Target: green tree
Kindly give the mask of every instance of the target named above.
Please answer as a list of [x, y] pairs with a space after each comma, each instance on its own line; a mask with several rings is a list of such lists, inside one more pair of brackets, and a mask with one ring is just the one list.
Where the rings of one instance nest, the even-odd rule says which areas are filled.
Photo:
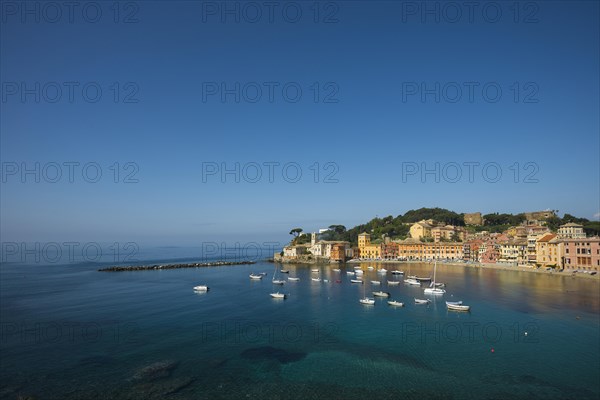
[[295, 235], [293, 236], [298, 237], [303, 230], [302, 228], [293, 228], [289, 233], [291, 235]]

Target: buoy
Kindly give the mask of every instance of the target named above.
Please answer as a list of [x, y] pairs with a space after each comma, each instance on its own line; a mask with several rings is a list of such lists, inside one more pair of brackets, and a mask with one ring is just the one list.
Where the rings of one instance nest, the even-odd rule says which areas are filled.
[[528, 334], [528, 332], [523, 333], [525, 334], [526, 337]]
[[493, 347], [491, 350], [491, 353], [494, 353], [495, 351]]

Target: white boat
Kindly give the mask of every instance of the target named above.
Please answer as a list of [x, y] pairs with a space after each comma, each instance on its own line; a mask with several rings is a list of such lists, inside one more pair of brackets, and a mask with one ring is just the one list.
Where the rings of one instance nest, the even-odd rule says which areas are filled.
[[263, 278], [263, 275], [261, 274], [258, 275], [254, 274], [250, 274], [249, 277], [250, 279], [255, 280], [259, 280]]
[[289, 270], [282, 270], [279, 272], [287, 274], [289, 273]]
[[282, 293], [277, 292], [275, 293], [271, 293], [270, 296], [274, 298], [281, 299], [285, 299], [287, 297], [286, 295]]
[[378, 285], [382, 282], [378, 281], [372, 280], [374, 281], [369, 281], [372, 283], [370, 284]]
[[446, 285], [447, 284], [443, 283], [434, 282], [434, 286], [437, 287], [445, 287]]
[[[373, 305], [375, 304], [375, 300], [372, 298], [368, 298], [366, 295], [366, 289], [363, 285], [363, 298], [359, 300], [360, 303], [366, 305]], [[361, 282], [362, 284], [362, 281]]]
[[420, 286], [420, 282], [415, 279], [409, 278], [407, 279], [405, 279], [404, 282], [411, 285], [416, 285]]
[[208, 286], [204, 285], [197, 285], [199, 286], [194, 286], [194, 291], [201, 292], [205, 292], [209, 290]]
[[375, 267], [370, 266], [366, 269], [371, 270], [375, 269], [373, 268]]
[[417, 277], [413, 278], [415, 279], [422, 282], [426, 282], [431, 281], [431, 277]]
[[392, 286], [393, 285], [399, 285], [400, 282], [398, 281], [388, 281], [388, 285]]
[[404, 303], [392, 300], [389, 300], [387, 303], [392, 306], [404, 307]]
[[379, 270], [378, 269], [378, 273], [387, 273], [387, 270], [383, 268]]
[[334, 268], [333, 271], [338, 272], [340, 272], [342, 270], [338, 268]]
[[321, 281], [321, 278], [311, 278], [312, 281], [319, 282]]
[[360, 269], [362, 268], [359, 266], [355, 266], [353, 267], [355, 270]]
[[354, 273], [357, 275], [362, 275], [365, 273], [361, 270], [358, 270]]
[[272, 283], [277, 285], [281, 285], [285, 284], [285, 280], [277, 279], [276, 280], [277, 270], [276, 268], [273, 276]]
[[288, 281], [299, 281], [300, 279], [301, 278], [295, 277], [288, 277]]
[[313, 269], [310, 271], [315, 272], [319, 272], [319, 269]]
[[415, 297], [414, 302], [415, 300], [415, 304], [429, 304], [431, 301], [428, 299], [416, 299]]
[[455, 305], [462, 305], [463, 302], [461, 301], [446, 301], [447, 306], [448, 304]]
[[395, 270], [391, 272], [394, 275], [401, 275], [405, 273], [403, 271]]
[[437, 263], [437, 259], [434, 263], [434, 276], [429, 288], [425, 288], [424, 291], [425, 294], [435, 294], [433, 295], [443, 294], [447, 292], [445, 290], [438, 287], [436, 287], [436, 283], [435, 281], [436, 277]]
[[346, 275], [354, 275], [355, 273], [356, 272], [349, 271], [345, 272], [348, 274]]
[[453, 304], [453, 302], [446, 302], [447, 308], [448, 310], [459, 311], [468, 311], [470, 310], [470, 306], [459, 304]]
[[351, 282], [354, 283], [361, 283], [362, 285], [363, 281], [364, 280], [356, 279], [351, 279]]
[[265, 272], [262, 272], [259, 274], [258, 275], [264, 276], [269, 275]]
[[374, 296], [379, 297], [389, 297], [391, 296], [390, 293], [381, 291], [376, 291], [372, 292]]

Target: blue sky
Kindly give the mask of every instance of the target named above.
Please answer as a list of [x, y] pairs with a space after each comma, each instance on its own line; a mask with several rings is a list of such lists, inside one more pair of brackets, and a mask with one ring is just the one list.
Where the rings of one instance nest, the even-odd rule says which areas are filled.
[[[408, 14], [422, 2], [321, 2], [316, 24], [313, 2], [277, 3], [271, 23], [261, 2], [262, 19], [254, 24], [244, 3], [228, 2], [229, 8], [241, 7], [239, 24], [233, 14], [220, 15], [224, 2], [150, 1], [121, 4], [116, 24], [112, 2], [99, 2], [103, 15], [93, 24], [76, 8], [70, 23], [66, 9], [55, 23], [48, 21], [55, 15], [41, 3], [31, 1], [33, 13], [23, 15], [3, 3], [0, 60], [2, 92], [0, 129], [3, 170], [0, 231], [3, 241], [95, 240], [171, 244], [211, 241], [287, 240], [292, 226], [312, 230], [339, 223], [350, 227], [376, 216], [394, 215], [425, 206], [440, 206], [460, 212], [518, 212], [551, 208], [592, 219], [600, 210], [599, 165], [599, 3], [590, 1], [521, 3], [517, 18], [511, 2], [493, 2], [502, 13], [497, 22], [490, 22], [495, 12], [487, 2], [478, 2], [471, 22], [464, 7], [460, 21], [451, 23], [452, 13], [439, 2], [427, 2], [434, 14]], [[461, 165], [463, 177], [455, 183], [419, 174], [403, 177], [405, 163], [452, 172], [452, 165]], [[503, 178], [492, 184], [477, 167], [471, 183], [464, 162], [493, 163], [501, 168]], [[240, 165], [240, 183], [233, 176], [203, 175], [203, 165]], [[83, 179], [80, 168], [88, 162], [100, 167], [103, 176], [94, 184]], [[297, 183], [287, 182], [280, 169], [286, 162], [301, 167], [302, 177]], [[261, 165], [262, 178], [256, 184], [244, 179], [242, 168], [250, 175], [254, 164]], [[221, 83], [232, 90], [237, 81], [246, 92], [221, 98]], [[40, 183], [31, 175], [19, 176], [22, 165], [32, 168], [40, 163]], [[44, 173], [51, 174], [53, 163], [62, 165], [63, 177], [53, 184]], [[337, 183], [324, 183], [327, 163], [335, 163]], [[40, 82], [40, 101], [22, 91], [22, 81], [30, 89]], [[431, 90], [439, 82], [439, 103], [431, 93], [421, 99], [421, 83]], [[72, 184], [66, 177], [68, 162], [78, 162]], [[280, 162], [271, 183], [267, 178], [269, 162]], [[64, 82], [79, 82], [71, 102]], [[92, 103], [94, 87], [101, 87], [103, 97]], [[297, 23], [288, 22], [298, 7], [303, 12]], [[472, 101], [468, 99], [467, 84], [475, 87]], [[58, 98], [52, 90], [55, 84], [64, 89]], [[131, 172], [138, 183], [122, 182]], [[530, 171], [537, 182], [522, 182]], [[85, 98], [80, 89], [85, 85], [92, 90]], [[440, 23], [435, 21], [435, 6], [440, 7]], [[498, 86], [503, 96], [492, 101]], [[315, 162], [321, 172], [315, 184]], [[257, 86], [262, 88], [262, 96], [255, 100]], [[303, 96], [293, 102], [298, 86]], [[270, 102], [267, 85], [275, 88]], [[115, 184], [114, 163], [120, 171]], [[123, 23], [128, 15], [138, 22]], [[515, 184], [515, 162], [520, 172]], [[287, 21], [280, 11], [287, 6]]]

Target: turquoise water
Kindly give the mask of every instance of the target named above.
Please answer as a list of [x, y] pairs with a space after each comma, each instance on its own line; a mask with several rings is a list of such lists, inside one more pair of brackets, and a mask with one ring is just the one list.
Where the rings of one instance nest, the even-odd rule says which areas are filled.
[[[321, 266], [319, 275], [330, 282], [311, 282], [313, 265], [284, 266], [301, 279], [276, 288], [290, 295], [286, 300], [270, 299], [273, 264], [261, 262], [255, 265], [177, 270], [111, 273], [97, 273], [98, 264], [34, 266], [5, 264], [1, 270], [1, 314], [2, 320], [0, 398], [9, 400], [28, 395], [38, 399], [127, 399], [142, 398], [205, 399], [224, 398], [285, 399], [337, 398], [341, 399], [384, 398], [504, 399], [508, 398], [595, 399], [600, 398], [600, 297], [598, 281], [520, 272], [485, 270], [443, 265], [438, 266], [438, 280], [447, 283], [447, 293], [426, 306], [414, 305], [414, 297], [424, 298], [421, 287], [381, 285], [407, 306], [394, 309], [378, 298], [375, 306], [360, 305], [357, 299], [379, 288], [368, 281], [396, 279], [388, 272], [385, 278], [365, 268], [365, 285], [350, 284], [348, 275]], [[461, 300], [473, 307], [470, 313], [447, 312], [443, 301], [447, 299]], [[431, 264], [410, 264], [411, 274], [431, 275]], [[207, 284], [212, 289], [203, 295], [192, 292], [192, 285]], [[269, 272], [263, 281], [249, 281], [249, 272]], [[409, 264], [397, 264], [398, 268], [408, 272]], [[389, 271], [397, 265], [384, 264]]]

